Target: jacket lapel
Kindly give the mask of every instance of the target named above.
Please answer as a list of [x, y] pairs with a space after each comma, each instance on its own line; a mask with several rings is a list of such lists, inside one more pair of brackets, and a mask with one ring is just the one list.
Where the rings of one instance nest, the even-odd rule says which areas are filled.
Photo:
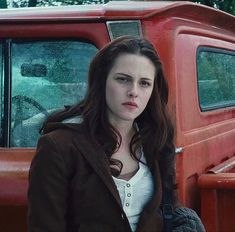
[[62, 123], [49, 123], [44, 127], [43, 132], [44, 134], [59, 128], [69, 130], [75, 131], [76, 133], [72, 142], [75, 147], [87, 161], [101, 179], [104, 183], [120, 207], [123, 212], [121, 200], [118, 191], [114, 182], [110, 171], [108, 158], [104, 152], [99, 144], [95, 141], [91, 139], [87, 133], [87, 129], [85, 125], [81, 123], [82, 124], [76, 123]]
[[98, 144], [85, 136], [81, 138], [80, 136], [75, 138], [74, 139], [73, 144], [80, 152], [94, 170], [101, 179], [108, 189], [113, 196], [116, 202], [117, 202], [121, 209], [123, 209], [122, 206], [120, 197], [118, 191], [114, 182], [110, 171], [108, 159], [106, 155], [102, 149]]

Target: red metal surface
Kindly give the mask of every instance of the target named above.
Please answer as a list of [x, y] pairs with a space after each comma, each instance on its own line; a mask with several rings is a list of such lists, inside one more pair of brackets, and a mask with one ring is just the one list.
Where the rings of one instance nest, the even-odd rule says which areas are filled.
[[[175, 42], [175, 51], [176, 95], [176, 122], [177, 132], [176, 143], [177, 147], [183, 147], [183, 151], [178, 157], [178, 166], [180, 193], [181, 198], [186, 205], [198, 209], [200, 204], [199, 192], [196, 186], [198, 177], [210, 167], [217, 165], [223, 161], [226, 157], [231, 157], [235, 152], [235, 146], [234, 142], [235, 134], [235, 122], [234, 118], [235, 112], [235, 108], [213, 110], [208, 112], [201, 112], [199, 106], [197, 84], [196, 54], [198, 46], [216, 47], [233, 50], [235, 50], [235, 36], [230, 36], [228, 32], [224, 34], [217, 30], [206, 30], [205, 25], [197, 25], [192, 29], [193, 25], [188, 24], [180, 28], [176, 31]], [[196, 191], [191, 191], [192, 187]]]
[[28, 182], [27, 184], [29, 165], [30, 167], [31, 160], [34, 154], [34, 149], [10, 149], [12, 150], [5, 149], [1, 149], [0, 152], [0, 187], [0, 205], [26, 205], [27, 190]]
[[0, 38], [7, 38], [9, 37], [15, 39], [44, 39], [54, 39], [58, 38], [63, 39], [80, 39], [88, 40], [99, 48], [105, 45], [109, 40], [108, 32], [104, 23], [86, 23], [78, 24], [74, 23], [74, 24], [57, 23], [53, 24], [53, 30], [52, 29], [52, 25], [40, 23], [35, 25], [31, 24], [22, 24], [10, 25], [6, 24], [1, 26], [0, 31]]
[[235, 231], [234, 214], [235, 216], [235, 162], [234, 164], [235, 157], [231, 158], [208, 171], [209, 173], [201, 175], [198, 183], [201, 190], [201, 216], [207, 230], [213, 232], [231, 232]]
[[215, 110], [208, 112], [201, 112], [199, 106], [198, 99], [197, 80], [196, 57], [197, 48], [200, 46], [217, 47], [226, 49], [235, 50], [235, 27], [230, 31], [226, 31], [215, 28], [208, 27], [208, 25], [194, 21], [183, 20], [182, 18], [165, 18], [156, 14], [149, 20], [143, 20], [142, 24], [146, 35], [155, 45], [163, 61], [170, 88], [170, 98], [169, 107], [176, 126], [176, 147], [182, 147], [183, 151], [177, 157], [177, 174], [179, 185], [179, 190], [181, 199], [186, 205], [195, 209], [200, 213], [200, 193], [197, 185], [198, 177], [206, 171], [210, 166], [214, 166], [218, 164], [227, 157], [231, 157], [235, 152], [235, 146], [234, 142], [235, 134], [235, 107], [231, 108]]
[[27, 232], [27, 202], [28, 172], [31, 161], [34, 154], [34, 149], [6, 149], [2, 148], [0, 151], [0, 232], [13, 232], [17, 231], [22, 232]]

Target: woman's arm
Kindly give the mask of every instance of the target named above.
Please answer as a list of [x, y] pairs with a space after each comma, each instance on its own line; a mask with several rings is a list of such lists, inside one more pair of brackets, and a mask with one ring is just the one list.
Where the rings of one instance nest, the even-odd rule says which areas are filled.
[[49, 136], [45, 135], [40, 138], [37, 149], [36, 154], [31, 164], [29, 175], [28, 204], [28, 220], [29, 232], [65, 232], [66, 230], [65, 214], [66, 214], [68, 194], [68, 171], [66, 167], [65, 163], [57, 148], [59, 144], [55, 144]]

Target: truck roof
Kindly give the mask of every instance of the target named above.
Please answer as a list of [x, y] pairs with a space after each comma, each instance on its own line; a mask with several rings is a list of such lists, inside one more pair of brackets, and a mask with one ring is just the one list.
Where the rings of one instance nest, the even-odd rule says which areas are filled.
[[151, 1], [153, 2], [145, 1], [140, 2], [138, 1], [111, 1], [106, 4], [88, 5], [58, 6], [60, 7], [34, 7], [22, 8], [0, 9], [0, 24], [6, 22], [10, 23], [35, 22], [40, 22], [44, 21], [48, 22], [59, 21], [89, 21], [120, 20], [129, 19], [127, 20], [142, 19], [156, 15], [162, 18], [177, 18], [209, 25], [216, 28], [220, 28], [235, 33], [235, 16], [229, 14], [219, 10], [199, 4], [185, 1], [178, 1], [174, 2], [166, 1]]
[[58, 7], [40, 7], [24, 8], [2, 9], [0, 11], [0, 23], [8, 22], [8, 23], [17, 21], [19, 23], [23, 22], [62, 21], [84, 21], [98, 21], [109, 20], [140, 19], [147, 18], [156, 15], [160, 17], [175, 17], [195, 21], [235, 32], [235, 16], [229, 14], [219, 10], [199, 4], [185, 1], [175, 1], [177, 2], [163, 1], [112, 1], [107, 4], [62, 6]]

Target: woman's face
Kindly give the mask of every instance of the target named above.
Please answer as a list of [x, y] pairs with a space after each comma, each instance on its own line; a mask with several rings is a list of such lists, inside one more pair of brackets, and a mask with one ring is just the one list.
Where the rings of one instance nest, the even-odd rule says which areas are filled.
[[123, 55], [118, 56], [115, 62], [108, 75], [106, 82], [106, 98], [108, 118], [110, 123], [114, 125], [123, 121], [128, 121], [133, 122], [144, 110], [150, 98], [153, 89], [155, 73], [155, 68], [151, 60], [146, 57], [141, 55], [131, 54], [121, 54]]

